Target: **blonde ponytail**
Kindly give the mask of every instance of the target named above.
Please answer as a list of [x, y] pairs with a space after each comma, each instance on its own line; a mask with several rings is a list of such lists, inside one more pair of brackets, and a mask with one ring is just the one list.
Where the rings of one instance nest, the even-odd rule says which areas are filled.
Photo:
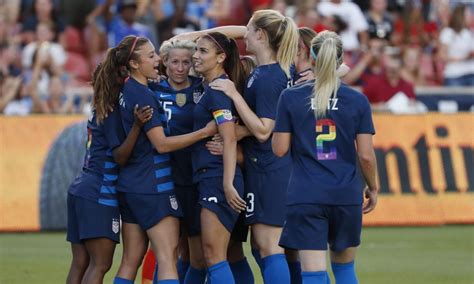
[[269, 46], [276, 56], [276, 59], [286, 74], [289, 79], [290, 76], [290, 67], [294, 62], [298, 49], [298, 40], [299, 38], [297, 26], [292, 19], [284, 16], [280, 13], [274, 10], [257, 10], [253, 15], [250, 21], [257, 29], [262, 29], [267, 35]]
[[298, 42], [299, 36], [297, 26], [291, 18], [285, 17], [284, 20], [284, 25], [285, 29], [284, 29], [279, 48], [276, 55], [276, 59], [286, 74], [289, 79], [291, 77], [290, 72], [290, 68], [292, 64], [294, 64], [295, 57], [297, 53], [298, 49]]
[[315, 62], [314, 72], [316, 80], [313, 90], [313, 96], [311, 105], [314, 111], [316, 118], [325, 117], [328, 109], [331, 98], [335, 98], [340, 85], [339, 77], [336, 75], [336, 71], [342, 63], [342, 43], [340, 37], [334, 32], [325, 31], [320, 33], [312, 40], [311, 47], [311, 55]]

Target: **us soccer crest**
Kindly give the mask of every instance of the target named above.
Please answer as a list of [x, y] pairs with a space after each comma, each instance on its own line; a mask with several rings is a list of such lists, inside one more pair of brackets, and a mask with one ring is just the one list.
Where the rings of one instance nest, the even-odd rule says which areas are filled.
[[184, 93], [177, 93], [176, 96], [176, 103], [179, 107], [183, 107], [186, 103], [187, 97], [186, 99], [186, 94]]
[[178, 208], [178, 203], [175, 196], [173, 195], [169, 197], [170, 201], [171, 208], [175, 210], [179, 209]]
[[193, 101], [196, 105], [198, 103], [204, 94], [204, 93], [200, 91], [202, 90], [194, 90], [193, 95]]
[[119, 232], [120, 228], [120, 223], [118, 219], [112, 219], [112, 230], [116, 235]]

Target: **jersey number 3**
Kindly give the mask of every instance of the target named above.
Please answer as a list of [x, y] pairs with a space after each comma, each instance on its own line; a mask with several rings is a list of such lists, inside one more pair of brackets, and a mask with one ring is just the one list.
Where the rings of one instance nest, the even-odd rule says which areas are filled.
[[[337, 156], [336, 148], [332, 146], [329, 148], [329, 152], [325, 152], [323, 145], [324, 142], [328, 143], [334, 141], [336, 138], [336, 125], [333, 120], [329, 119], [320, 119], [316, 121], [316, 138], [317, 160], [336, 160]], [[327, 133], [323, 132], [326, 125]]]

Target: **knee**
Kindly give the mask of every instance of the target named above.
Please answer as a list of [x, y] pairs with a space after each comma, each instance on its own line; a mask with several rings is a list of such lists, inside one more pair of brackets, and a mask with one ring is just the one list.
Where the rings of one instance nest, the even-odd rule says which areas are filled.
[[87, 268], [89, 264], [89, 257], [86, 255], [82, 256], [79, 256], [73, 257], [72, 264], [72, 266], [76, 269], [80, 271], [85, 271]]
[[203, 253], [205, 262], [208, 267], [213, 265], [226, 259], [226, 252], [224, 251], [219, 251], [218, 247], [211, 242], [203, 242]]
[[98, 272], [103, 275], [109, 271], [112, 265], [112, 260], [98, 260], [100, 261], [92, 262], [91, 263], [92, 268]]
[[156, 260], [158, 263], [158, 265], [163, 265], [167, 263], [172, 263], [170, 264], [175, 265], [177, 261], [178, 251], [177, 246], [171, 247], [165, 246], [161, 246], [155, 254]]

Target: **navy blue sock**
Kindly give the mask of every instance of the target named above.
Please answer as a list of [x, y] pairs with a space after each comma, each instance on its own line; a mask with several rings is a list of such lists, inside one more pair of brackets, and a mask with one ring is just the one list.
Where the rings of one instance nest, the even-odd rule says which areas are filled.
[[180, 283], [183, 284], [184, 282], [185, 277], [189, 267], [190, 267], [190, 262], [188, 261], [182, 261], [182, 260], [180, 257], [177, 262], [177, 269]]
[[254, 279], [252, 271], [249, 264], [247, 260], [248, 259], [244, 257], [243, 259], [229, 265], [232, 272], [236, 284], [252, 284], [254, 283]]
[[335, 279], [336, 283], [358, 284], [358, 281], [355, 272], [354, 261], [347, 263], [337, 263], [331, 262], [331, 265], [332, 269]]
[[205, 269], [200, 270], [192, 267], [193, 266], [189, 266], [189, 268], [187, 272], [183, 283], [190, 284], [204, 284], [205, 282], [206, 277], [207, 273], [207, 270]]
[[263, 264], [260, 253], [258, 249], [252, 249], [251, 251], [253, 256], [261, 271], [262, 274], [264, 269], [263, 267]]
[[302, 277], [302, 283], [305, 284], [326, 284], [327, 282], [327, 272], [325, 271], [319, 271], [315, 272], [303, 272], [301, 273]]
[[290, 273], [291, 280], [291, 284], [300, 284], [302, 283], [301, 270], [301, 263], [298, 261], [294, 262], [288, 262], [288, 265]]
[[265, 283], [280, 284], [286, 284], [290, 283], [290, 274], [287, 261], [286, 260], [286, 256], [283, 254], [275, 254], [266, 257], [262, 259], [264, 267], [263, 276]]
[[114, 284], [132, 284], [135, 282], [132, 280], [130, 280], [118, 277], [115, 277], [113, 283]]
[[227, 261], [223, 261], [209, 267], [208, 269], [209, 275], [209, 281], [207, 282], [219, 284], [222, 283], [231, 284], [235, 284], [235, 282], [231, 271], [229, 265]]

